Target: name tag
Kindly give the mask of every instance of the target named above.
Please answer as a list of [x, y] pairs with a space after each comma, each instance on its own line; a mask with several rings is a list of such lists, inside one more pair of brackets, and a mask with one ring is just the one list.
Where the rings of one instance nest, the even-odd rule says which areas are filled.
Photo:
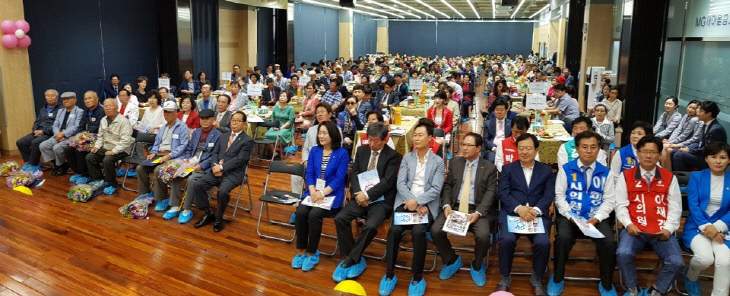
[[96, 120], [96, 118], [92, 117], [91, 120], [93, 122], [97, 121]]
[[175, 134], [173, 134], [172, 137], [174, 139], [179, 139], [179, 135]]
[[324, 179], [318, 178], [316, 182], [315, 189], [318, 190], [324, 190], [324, 189], [326, 186], [326, 181]]
[[208, 143], [208, 147], [212, 147], [210, 148], [214, 147], [214, 143]]
[[50, 117], [54, 117], [54, 113], [48, 113], [49, 118]]
[[75, 118], [75, 114], [69, 114], [69, 119], [74, 118]]

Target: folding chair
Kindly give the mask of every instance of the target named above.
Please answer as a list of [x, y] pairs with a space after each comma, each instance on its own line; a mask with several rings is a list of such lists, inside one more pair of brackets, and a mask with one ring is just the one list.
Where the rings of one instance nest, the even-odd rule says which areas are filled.
[[[141, 164], [142, 162], [146, 161], [146, 158], [140, 158], [136, 157], [137, 148], [138, 144], [149, 145], [153, 145], [155, 141], [156, 134], [138, 132], [135, 138], [135, 142], [132, 149], [130, 156], [129, 156], [122, 160], [121, 164], [132, 164], [132, 169], [135, 169], [137, 165]], [[123, 179], [122, 185], [121, 185], [123, 189], [134, 192], [138, 192], [138, 190], [131, 188], [126, 187], [127, 174], [125, 172]], [[126, 165], [124, 169], [129, 170], [131, 166]]]
[[[230, 218], [223, 218], [227, 221], [231, 221], [235, 219], [236, 213], [238, 209], [245, 210], [243, 211], [250, 212], [253, 204], [252, 199], [249, 178], [247, 174], [248, 166], [244, 173], [244, 177], [243, 181], [239, 187], [238, 197], [237, 197], [235, 205], [230, 204], [229, 202], [228, 206], [232, 206], [234, 210]], [[239, 204], [244, 184], [248, 190], [249, 204], [249, 208], [239, 206]]]
[[444, 161], [445, 167], [445, 171], [447, 171], [449, 162], [447, 158], [447, 151], [446, 153], [447, 148], [447, 144], [445, 136], [445, 132], [443, 129], [435, 128], [434, 131], [434, 137], [440, 137], [444, 140], [443, 141], [439, 150], [440, 153], [437, 153], [437, 155], [441, 156]]
[[[259, 139], [257, 133], [259, 127], [268, 128], [277, 128], [280, 126], [280, 122], [277, 120], [272, 121], [268, 120], [264, 120], [264, 122], [258, 124], [258, 125], [254, 131], [254, 138], [255, 150], [258, 152], [255, 154], [258, 161], [269, 161], [269, 165], [274, 159], [275, 153], [279, 144], [279, 137], [275, 140], [265, 139], [267, 138]], [[263, 150], [259, 147], [266, 146], [274, 144], [274, 149], [272, 155], [272, 159], [268, 160], [260, 158], [261, 150]], [[267, 167], [263, 165], [257, 165], [253, 163], [253, 158], [251, 158], [248, 165], [265, 168]]]
[[[362, 257], [376, 260], [381, 261], [385, 260], [387, 250], [385, 251], [384, 251], [382, 256], [369, 255], [364, 253], [363, 252]], [[371, 241], [371, 245], [375, 242], [385, 245], [387, 244], [387, 240], [384, 238], [380, 238], [376, 237]], [[359, 233], [361, 232], [362, 226], [358, 223], [356, 218], [356, 225]], [[390, 219], [386, 219], [383, 221], [383, 225], [390, 225], [389, 223], [385, 224]]]
[[[661, 265], [661, 260], [657, 259], [654, 267], [636, 267], [637, 272], [640, 271], [648, 271], [653, 272], [657, 270], [658, 270]], [[619, 240], [620, 242], [620, 228], [617, 221], [615, 228], [617, 245], [620, 245]], [[620, 271], [620, 268], [619, 271], [619, 278], [621, 287], [626, 291], [626, 287], [623, 280], [623, 276]], [[640, 252], [646, 252], [651, 250], [651, 248], [648, 244], [643, 251]]]
[[[429, 273], [433, 272], [436, 268], [437, 262], [438, 252], [437, 250], [427, 249], [426, 251], [426, 255], [430, 255], [429, 254], [433, 255], [433, 263], [431, 268], [429, 269], [425, 269], [425, 267], [423, 273]], [[404, 251], [413, 252], [413, 248], [400, 245], [399, 248], [400, 251]], [[412, 270], [412, 267], [403, 265], [396, 264], [395, 267], [401, 269], [408, 270]], [[430, 231], [426, 233], [430, 236]], [[433, 242], [431, 240], [432, 244], [433, 246]]]
[[270, 203], [283, 205], [284, 203], [278, 198], [276, 196], [288, 195], [297, 198], [301, 198], [302, 194], [294, 193], [289, 191], [275, 190], [269, 190], [269, 180], [272, 173], [279, 173], [293, 175], [301, 177], [303, 180], [305, 177], [305, 166], [299, 163], [279, 161], [272, 161], [269, 167], [264, 188], [264, 194], [258, 199], [262, 202], [257, 224], [257, 232], [260, 237], [291, 243], [295, 239], [296, 233], [294, 233], [291, 239], [279, 237], [271, 235], [266, 235], [262, 234], [260, 226], [263, 213], [265, 209], [269, 223], [275, 225], [293, 228], [293, 225], [286, 222], [275, 221], [270, 218], [268, 206]]

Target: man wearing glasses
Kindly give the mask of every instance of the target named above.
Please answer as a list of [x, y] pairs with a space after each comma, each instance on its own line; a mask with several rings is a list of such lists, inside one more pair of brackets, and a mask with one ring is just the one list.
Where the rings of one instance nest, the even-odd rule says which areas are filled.
[[[585, 221], [596, 227], [605, 237], [592, 239], [596, 245], [600, 266], [601, 283], [599, 283], [599, 292], [601, 296], [617, 295], [615, 288], [612, 284], [615, 262], [616, 243], [614, 239], [612, 221], [608, 219], [615, 206], [615, 200], [611, 186], [606, 186], [611, 170], [597, 160], [599, 152], [603, 152], [601, 144], [602, 136], [595, 132], [588, 130], [576, 135], [575, 140], [578, 157], [562, 166], [556, 178], [555, 197], [556, 216], [555, 221], [554, 262], [554, 275], [549, 278], [548, 289], [548, 295], [559, 295], [563, 293], [565, 267], [571, 250], [577, 238], [587, 238], [582, 233], [577, 224]], [[574, 133], [577, 129], [575, 123], [583, 117], [574, 121]]]
[[[681, 193], [675, 176], [670, 172], [656, 165], [663, 147], [662, 139], [654, 136], [644, 136], [637, 144], [639, 160], [639, 165], [625, 171], [616, 179], [615, 194], [617, 204], [616, 209], [616, 217], [626, 229], [620, 233], [617, 254], [617, 261], [619, 269], [624, 279], [628, 290], [626, 295], [635, 296], [640, 294], [652, 296], [666, 294], [677, 276], [684, 266], [681, 251], [676, 237], [671, 234], [679, 228], [682, 209]], [[637, 287], [637, 274], [634, 260], [637, 253], [645, 249], [646, 245], [650, 245], [653, 250], [663, 262], [663, 267], [658, 273], [656, 282], [646, 292]]]
[[496, 186], [498, 177], [496, 166], [485, 159], [480, 158], [480, 154], [483, 140], [480, 134], [468, 133], [461, 143], [463, 157], [455, 157], [452, 162], [441, 192], [441, 206], [443, 214], [438, 216], [431, 228], [434, 242], [438, 249], [444, 265], [439, 277], [442, 280], [450, 278], [463, 266], [462, 260], [455, 252], [443, 228], [447, 218], [454, 210], [467, 214], [470, 229], [475, 238], [474, 259], [470, 264], [470, 272], [472, 279], [477, 286], [484, 286], [486, 282], [484, 258], [487, 253], [490, 243], [489, 237], [491, 228], [496, 217], [496, 207], [494, 207]]

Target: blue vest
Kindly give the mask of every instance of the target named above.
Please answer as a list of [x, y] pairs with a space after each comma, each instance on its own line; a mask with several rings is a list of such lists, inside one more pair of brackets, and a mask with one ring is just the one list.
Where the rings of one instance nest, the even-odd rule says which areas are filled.
[[578, 164], [578, 160], [576, 159], [564, 165], [562, 170], [565, 172], [568, 186], [566, 194], [566, 199], [572, 212], [586, 219], [593, 217], [598, 208], [603, 202], [603, 194], [606, 181], [610, 171], [607, 167], [597, 161], [591, 177], [590, 184], [586, 185], [586, 181]]
[[638, 161], [633, 151], [631, 143], [619, 149], [619, 155], [621, 158], [621, 172], [634, 167], [638, 164]]
[[577, 154], [575, 139], [572, 140], [564, 143], [566, 152], [568, 158], [568, 162], [572, 162], [574, 160], [578, 158], [578, 152]]

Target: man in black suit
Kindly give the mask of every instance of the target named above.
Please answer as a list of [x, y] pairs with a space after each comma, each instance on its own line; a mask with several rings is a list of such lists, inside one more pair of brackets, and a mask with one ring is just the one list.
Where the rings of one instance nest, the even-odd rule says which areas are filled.
[[705, 123], [702, 132], [702, 136], [699, 143], [693, 143], [688, 147], [680, 148], [679, 151], [674, 153], [672, 157], [672, 167], [674, 171], [683, 171], [700, 170], [708, 168], [707, 164], [704, 160], [702, 156], [705, 147], [709, 144], [715, 142], [727, 142], [727, 135], [725, 129], [716, 119], [719, 114], [720, 110], [717, 104], [711, 101], [705, 101], [700, 104], [697, 113], [698, 119]]
[[447, 218], [455, 210], [466, 214], [470, 223], [470, 229], [475, 236], [474, 260], [470, 263], [472, 279], [478, 287], [486, 285], [485, 266], [483, 260], [487, 253], [490, 242], [489, 237], [491, 228], [496, 217], [496, 207], [494, 207], [496, 186], [498, 177], [496, 166], [486, 160], [479, 158], [482, 144], [482, 137], [475, 133], [468, 133], [460, 144], [464, 157], [456, 157], [452, 160], [441, 194], [441, 207], [444, 213], [437, 217], [431, 229], [431, 233], [441, 256], [444, 266], [439, 277], [443, 280], [451, 277], [462, 267], [463, 263], [461, 259], [454, 251], [446, 233], [442, 230]]
[[511, 131], [511, 121], [507, 117], [509, 110], [509, 103], [504, 100], [499, 99], [493, 103], [494, 110], [492, 114], [496, 115], [488, 120], [484, 121], [483, 135], [483, 147], [485, 148], [482, 152], [482, 157], [492, 163], [495, 162], [497, 143], [501, 143], [501, 141], [512, 136]]
[[[350, 189], [353, 199], [336, 215], [335, 220], [337, 231], [338, 241], [342, 254], [349, 256], [338, 265], [333, 275], [333, 279], [338, 282], [350, 278], [358, 277], [366, 267], [365, 261], [362, 254], [377, 233], [377, 229], [391, 214], [394, 207], [394, 201], [397, 190], [396, 185], [398, 169], [400, 162], [400, 155], [393, 149], [386, 145], [388, 133], [388, 128], [380, 122], [368, 126], [367, 133], [369, 145], [361, 146], [357, 151], [352, 167], [350, 178]], [[376, 169], [380, 181], [377, 185], [367, 188], [362, 188], [359, 182], [358, 174]], [[352, 220], [362, 217], [367, 218], [361, 232], [356, 242], [353, 237], [351, 226]]]
[[395, 91], [395, 81], [391, 79], [385, 82], [383, 91], [379, 91], [375, 98], [371, 103], [375, 111], [380, 111], [384, 108], [388, 108], [388, 106], [399, 104], [400, 100], [399, 95]]
[[215, 121], [212, 125], [216, 128], [222, 133], [227, 133], [231, 131], [230, 123], [233, 113], [227, 110], [229, 106], [231, 99], [230, 95], [224, 94], [218, 95], [215, 114]]
[[[246, 125], [246, 114], [239, 111], [232, 116], [231, 123], [231, 131], [222, 135], [216, 143], [211, 159], [213, 164], [210, 172], [193, 184], [192, 196], [197, 206], [205, 211], [204, 215], [194, 226], [198, 229], [214, 221], [214, 231], [219, 233], [223, 228], [223, 217], [230, 198], [230, 191], [239, 186], [243, 181], [254, 144], [254, 140], [244, 132]], [[217, 199], [218, 203], [217, 212], [213, 212], [209, 203], [207, 191], [214, 186], [218, 186]]]
[[281, 93], [281, 88], [275, 86], [273, 78], [267, 78], [266, 80], [267, 88], [262, 90], [262, 104], [268, 106], [274, 106], [278, 101], [279, 94]]
[[119, 85], [120, 79], [118, 75], [113, 73], [110, 77], [110, 84], [106, 86], [105, 86], [103, 94], [104, 94], [104, 98], [102, 99], [111, 98], [115, 98], [118, 96], [118, 92], [121, 88]]
[[394, 91], [394, 92], [398, 94], [399, 98], [407, 98], [408, 96], [408, 91], [409, 93], [408, 87], [404, 82], [407, 78], [407, 72], [403, 72], [405, 73], [398, 73], [394, 75], [395, 86]]

